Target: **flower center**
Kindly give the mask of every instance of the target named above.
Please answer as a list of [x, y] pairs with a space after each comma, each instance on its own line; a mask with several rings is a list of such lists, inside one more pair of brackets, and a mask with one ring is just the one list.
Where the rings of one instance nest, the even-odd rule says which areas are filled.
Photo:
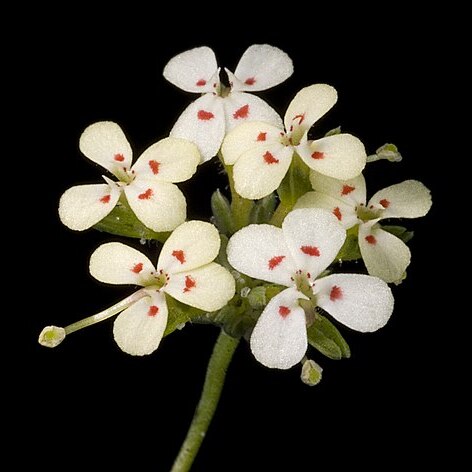
[[170, 276], [162, 270], [160, 270], [156, 272], [151, 272], [150, 276], [142, 283], [146, 288], [150, 288], [154, 290], [160, 290], [167, 285], [168, 281], [170, 280]]
[[294, 274], [293, 280], [296, 286], [297, 290], [298, 290], [312, 300], [314, 299], [313, 288], [314, 282], [310, 273], [300, 270], [299, 270]]
[[371, 206], [369, 208], [362, 204], [361, 204], [356, 207], [356, 209], [357, 215], [360, 220], [364, 222], [365, 222], [376, 219], [380, 217], [383, 211], [383, 209], [381, 209], [375, 208]]
[[126, 167], [119, 167], [117, 166], [115, 170], [114, 168], [114, 173], [119, 180], [118, 185], [122, 187], [125, 186], [129, 184], [135, 179], [136, 175], [135, 176], [135, 171]]

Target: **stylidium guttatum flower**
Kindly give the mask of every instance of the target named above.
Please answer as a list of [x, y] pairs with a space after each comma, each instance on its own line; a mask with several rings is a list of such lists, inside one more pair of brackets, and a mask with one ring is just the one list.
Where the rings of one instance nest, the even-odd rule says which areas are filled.
[[151, 262], [145, 255], [133, 248], [118, 242], [107, 243], [97, 248], [90, 258], [90, 274], [103, 283], [136, 285], [142, 288], [114, 306], [98, 314], [64, 328], [49, 326], [40, 333], [39, 342], [47, 347], [55, 347], [64, 339], [65, 335], [120, 313], [115, 321], [113, 330], [115, 341], [124, 352], [134, 355], [146, 355], [156, 350], [163, 336], [167, 324], [168, 314], [166, 296], [172, 297], [187, 305], [210, 312], [223, 307], [235, 294], [235, 282], [229, 271], [213, 261], [218, 254], [220, 246], [220, 237], [215, 227], [209, 223], [198, 221], [189, 221], [179, 226], [164, 243], [156, 267]]
[[334, 216], [324, 209], [299, 209], [291, 212], [286, 216], [281, 228], [269, 225], [249, 225], [232, 235], [227, 248], [228, 260], [232, 266], [242, 273], [252, 277], [288, 287], [270, 300], [257, 322], [250, 339], [251, 349], [257, 360], [266, 366], [272, 368], [287, 369], [301, 361], [305, 354], [308, 346], [306, 329], [308, 321], [305, 310], [313, 311], [318, 305], [339, 322], [357, 331], [372, 332], [385, 325], [392, 313], [394, 301], [391, 291], [387, 284], [379, 278], [361, 274], [334, 274], [319, 278], [323, 271], [332, 263], [345, 240], [346, 232]]
[[418, 218], [426, 215], [431, 207], [432, 203], [430, 192], [421, 182], [414, 180], [407, 180], [401, 183], [390, 186], [379, 191], [366, 203], [366, 187], [365, 178], [361, 175], [353, 179], [342, 181], [326, 177], [316, 172], [311, 172], [310, 177], [312, 185], [315, 190], [304, 195], [297, 201], [295, 208], [323, 208], [332, 212], [343, 226], [348, 229], [358, 226], [358, 238], [359, 248], [369, 274], [379, 277], [389, 283], [401, 281], [407, 268], [410, 263], [411, 255], [409, 248], [401, 239], [387, 231], [383, 230], [379, 222], [384, 219], [397, 218]]
[[120, 198], [125, 198], [138, 219], [147, 227], [156, 232], [171, 231], [186, 220], [186, 203], [184, 195], [174, 183], [188, 180], [196, 171], [200, 156], [195, 144], [180, 138], [166, 138], [153, 144], [143, 152], [132, 166], [132, 149], [122, 129], [114, 122], [105, 121], [89, 125], [81, 135], [79, 146], [83, 154], [92, 161], [102, 166], [119, 180], [115, 182], [104, 175], [105, 184], [80, 185], [70, 188], [61, 197], [59, 207], [59, 215], [62, 222], [71, 229], [81, 231], [92, 227], [108, 215], [117, 204]]
[[314, 84], [299, 91], [290, 104], [286, 112], [284, 121], [285, 127], [257, 121], [241, 124], [227, 135], [222, 146], [222, 153], [225, 164], [234, 165], [233, 174], [237, 193], [247, 199], [260, 199], [276, 190], [289, 169], [293, 157], [296, 152], [307, 166], [325, 175], [339, 179], [351, 178], [360, 174], [365, 166], [367, 157], [364, 146], [359, 139], [349, 134], [338, 134], [315, 140], [308, 140], [308, 132], [314, 123], [332, 108], [337, 100], [337, 91], [327, 84]]
[[251, 46], [245, 51], [233, 73], [225, 68], [229, 81], [229, 89], [220, 82], [220, 72], [214, 52], [208, 47], [198, 47], [179, 54], [170, 60], [164, 70], [163, 75], [170, 82], [185, 91], [203, 94], [187, 107], [172, 128], [170, 135], [187, 139], [197, 144], [202, 156], [202, 161], [207, 161], [217, 154], [226, 133], [241, 123], [254, 120], [266, 122], [278, 126], [282, 125], [281, 118], [265, 101], [254, 95], [246, 93], [265, 90], [284, 82], [293, 72], [293, 63], [286, 53], [275, 47], [266, 44], [256, 45]]

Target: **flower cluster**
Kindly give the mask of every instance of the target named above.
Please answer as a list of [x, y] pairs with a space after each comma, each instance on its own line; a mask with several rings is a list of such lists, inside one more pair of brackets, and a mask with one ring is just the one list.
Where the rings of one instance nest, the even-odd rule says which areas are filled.
[[[164, 78], [186, 92], [202, 94], [181, 113], [169, 136], [150, 146], [133, 164], [131, 147], [119, 125], [109, 121], [92, 124], [80, 136], [80, 149], [85, 156], [109, 171], [102, 184], [74, 186], [63, 194], [59, 206], [59, 217], [68, 228], [80, 231], [95, 227], [116, 234], [140, 238], [144, 233], [163, 243], [156, 267], [142, 252], [121, 243], [109, 242], [95, 249], [90, 260], [90, 274], [102, 283], [140, 286], [132, 295], [101, 312], [64, 328], [47, 326], [38, 339], [45, 346], [56, 347], [68, 334], [117, 314], [112, 333], [121, 350], [132, 355], [148, 355], [158, 348], [163, 336], [187, 321], [212, 321], [230, 332], [230, 325], [238, 325], [235, 336], [248, 336], [254, 357], [266, 367], [286, 369], [303, 362], [302, 378], [314, 385], [322, 370], [306, 356], [309, 343], [330, 356], [319, 336], [346, 353], [345, 341], [330, 319], [359, 332], [373, 332], [386, 324], [393, 312], [394, 300], [389, 284], [403, 281], [411, 256], [409, 248], [390, 226], [382, 227], [379, 221], [392, 218], [414, 218], [426, 215], [432, 205], [429, 190], [421, 183], [412, 179], [380, 190], [367, 203], [365, 179], [362, 174], [368, 160], [363, 143], [351, 134], [337, 132], [311, 140], [311, 127], [337, 103], [337, 91], [328, 84], [313, 84], [299, 91], [289, 105], [283, 120], [263, 99], [251, 94], [281, 84], [293, 73], [292, 61], [284, 51], [266, 44], [249, 46], [233, 72], [219, 68], [213, 51], [207, 47], [194, 48], [171, 59], [164, 69]], [[175, 184], [190, 179], [197, 171], [198, 165], [218, 155], [227, 172], [232, 194], [231, 203], [222, 195], [214, 207], [214, 223], [187, 220], [185, 196]], [[348, 241], [351, 249], [348, 259], [362, 258], [368, 274], [339, 273], [337, 263], [344, 258]], [[126, 218], [134, 218], [134, 224], [125, 230]], [[223, 229], [221, 222], [232, 222]], [[291, 199], [283, 201], [287, 191]]]

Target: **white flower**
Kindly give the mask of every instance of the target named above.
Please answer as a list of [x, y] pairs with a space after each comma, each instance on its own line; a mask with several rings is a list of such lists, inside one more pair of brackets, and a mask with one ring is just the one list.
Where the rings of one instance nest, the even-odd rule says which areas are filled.
[[183, 303], [207, 311], [214, 311], [224, 306], [235, 294], [235, 282], [229, 271], [213, 261], [218, 254], [220, 246], [220, 237], [215, 227], [209, 223], [198, 221], [189, 221], [179, 226], [164, 243], [156, 268], [147, 257], [140, 252], [126, 245], [114, 242], [105, 244], [97, 248], [90, 258], [90, 274], [99, 281], [111, 284], [131, 284], [143, 287], [125, 300], [99, 314], [63, 329], [52, 326], [45, 328], [40, 336], [39, 342], [48, 347], [54, 347], [60, 343], [68, 333], [110, 317], [121, 312], [114, 324], [114, 337], [118, 345], [124, 352], [134, 355], [146, 355], [156, 350], [161, 340], [167, 324], [168, 312], [165, 293]]
[[381, 219], [392, 218], [414, 218], [425, 216], [431, 207], [432, 203], [430, 192], [422, 183], [414, 180], [408, 180], [381, 190], [374, 195], [366, 206], [366, 186], [364, 177], [361, 175], [354, 179], [343, 181], [332, 179], [312, 171], [310, 178], [313, 187], [316, 191], [307, 193], [298, 200], [294, 208], [311, 208], [315, 207], [324, 208], [331, 211], [346, 229], [359, 225], [358, 241], [361, 254], [369, 274], [379, 277], [388, 283], [401, 281], [410, 262], [411, 254], [406, 244], [397, 237], [383, 229], [378, 223]]
[[248, 120], [257, 120], [281, 126], [281, 118], [266, 102], [256, 96], [244, 92], [261, 91], [277, 85], [286, 80], [293, 72], [292, 62], [286, 53], [275, 47], [266, 44], [250, 46], [241, 57], [234, 74], [225, 68], [230, 82], [230, 89], [225, 88], [220, 82], [218, 66], [214, 52], [209, 47], [200, 47], [186, 51], [172, 58], [165, 67], [163, 74], [168, 81], [187, 92], [204, 94], [188, 106], [176, 122], [170, 134], [172, 136], [184, 138], [196, 143], [201, 153], [203, 161], [207, 161], [217, 154], [226, 133], [237, 125]]
[[306, 315], [302, 307], [304, 303], [323, 308], [338, 321], [355, 330], [363, 332], [375, 331], [385, 325], [393, 310], [393, 297], [390, 289], [385, 282], [373, 276], [354, 274], [335, 274], [317, 279], [333, 260], [344, 242], [346, 235], [345, 231], [333, 215], [322, 209], [300, 209], [289, 212], [281, 228], [268, 225], [250, 225], [240, 230], [230, 239], [227, 250], [229, 263], [238, 271], [255, 278], [289, 287], [270, 300], [256, 324], [250, 342], [252, 351], [258, 361], [271, 368], [287, 369], [301, 361], [307, 349]]
[[166, 138], [150, 146], [137, 160], [132, 167], [132, 150], [121, 128], [114, 122], [98, 122], [87, 127], [80, 137], [80, 149], [84, 155], [113, 174], [119, 181], [115, 182], [104, 176], [105, 184], [75, 186], [67, 190], [61, 197], [59, 207], [59, 215], [62, 222], [71, 229], [80, 231], [90, 228], [109, 214], [117, 204], [123, 191], [133, 212], [144, 225], [157, 232], [170, 231], [186, 220], [186, 198], [174, 183], [188, 180], [195, 172], [200, 159], [197, 147], [189, 141], [175, 138]]
[[360, 174], [366, 163], [366, 152], [360, 140], [349, 134], [341, 134], [325, 137], [314, 141], [308, 140], [308, 132], [314, 123], [333, 107], [337, 100], [337, 91], [327, 84], [314, 84], [299, 91], [290, 104], [285, 115], [285, 131], [282, 126], [254, 121], [240, 125], [227, 135], [222, 145], [222, 154], [226, 165], [234, 165], [233, 174], [237, 193], [247, 199], [259, 199], [276, 190], [289, 169], [295, 151], [309, 167], [323, 174], [339, 179], [351, 178]]

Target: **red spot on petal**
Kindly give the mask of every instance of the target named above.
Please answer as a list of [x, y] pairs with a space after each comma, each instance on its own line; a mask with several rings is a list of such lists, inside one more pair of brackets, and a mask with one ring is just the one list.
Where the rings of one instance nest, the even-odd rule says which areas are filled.
[[156, 305], [151, 305], [149, 308], [148, 312], [148, 316], [153, 317], [157, 315], [159, 311], [159, 307], [155, 306]]
[[257, 80], [253, 77], [250, 77], [246, 79], [245, 82], [246, 85], [254, 85], [256, 81]]
[[275, 164], [279, 163], [279, 160], [272, 155], [268, 150], [264, 155], [263, 157], [265, 162], [268, 164]]
[[338, 207], [334, 208], [334, 209], [332, 213], [336, 216], [339, 221], [343, 220], [342, 219], [342, 214], [339, 207]]
[[291, 312], [291, 311], [288, 307], [284, 306], [279, 306], [279, 315], [283, 318], [287, 317]]
[[110, 202], [111, 196], [110, 194], [104, 196], [99, 199], [100, 202], [106, 204]]
[[343, 293], [342, 289], [338, 286], [334, 285], [336, 286], [333, 286], [330, 292], [330, 300], [333, 301], [339, 300], [343, 298]]
[[210, 112], [203, 110], [199, 110], [197, 114], [198, 119], [204, 121], [208, 121], [214, 118], [214, 114]]
[[196, 85], [202, 87], [200, 86], [205, 86], [207, 82], [206, 80], [202, 79], [201, 79], [197, 81], [196, 84]]
[[158, 161], [154, 160], [150, 160], [148, 163], [148, 164], [150, 168], [153, 173], [153, 174], [157, 175], [159, 172], [160, 163]]
[[301, 125], [305, 118], [305, 114], [299, 114], [294, 117], [292, 121], [294, 121], [298, 120], [298, 125]]
[[244, 119], [248, 117], [249, 113], [249, 106], [250, 105], [246, 104], [233, 113], [233, 118], [236, 119], [240, 119], [240, 118]]
[[370, 235], [369, 235], [365, 237], [365, 239], [369, 244], [374, 245], [378, 242], [377, 241], [375, 237], [376, 236]]
[[314, 246], [303, 246], [299, 248], [302, 252], [310, 256], [320, 257], [320, 252], [318, 248]]
[[385, 208], [388, 208], [390, 205], [390, 201], [386, 199], [381, 199], [379, 203]]
[[354, 191], [355, 189], [355, 187], [347, 185], [343, 185], [341, 193], [342, 196], [347, 195]]
[[114, 156], [114, 160], [119, 162], [123, 162], [125, 159], [125, 157], [121, 153], [119, 154], [115, 154]]
[[280, 255], [282, 256], [276, 256], [270, 259], [268, 263], [269, 270], [272, 270], [281, 263], [286, 256]]
[[186, 262], [185, 255], [185, 254], [183, 250], [175, 250], [172, 252], [172, 256], [176, 258], [181, 264], [184, 264]]
[[138, 198], [141, 200], [149, 200], [153, 195], [153, 190], [150, 188], [149, 188], [143, 193], [138, 195]]
[[258, 136], [257, 137], [257, 141], [266, 141], [266, 138], [267, 132], [260, 132]]
[[143, 263], [136, 263], [131, 270], [133, 272], [137, 274], [139, 274], [143, 269]]
[[185, 286], [183, 292], [186, 293], [190, 291], [194, 288], [196, 287], [196, 281], [191, 276], [187, 275], [186, 277], [185, 275]]
[[320, 152], [316, 151], [312, 153], [311, 157], [316, 160], [319, 160], [324, 159], [325, 156], [323, 152]]

